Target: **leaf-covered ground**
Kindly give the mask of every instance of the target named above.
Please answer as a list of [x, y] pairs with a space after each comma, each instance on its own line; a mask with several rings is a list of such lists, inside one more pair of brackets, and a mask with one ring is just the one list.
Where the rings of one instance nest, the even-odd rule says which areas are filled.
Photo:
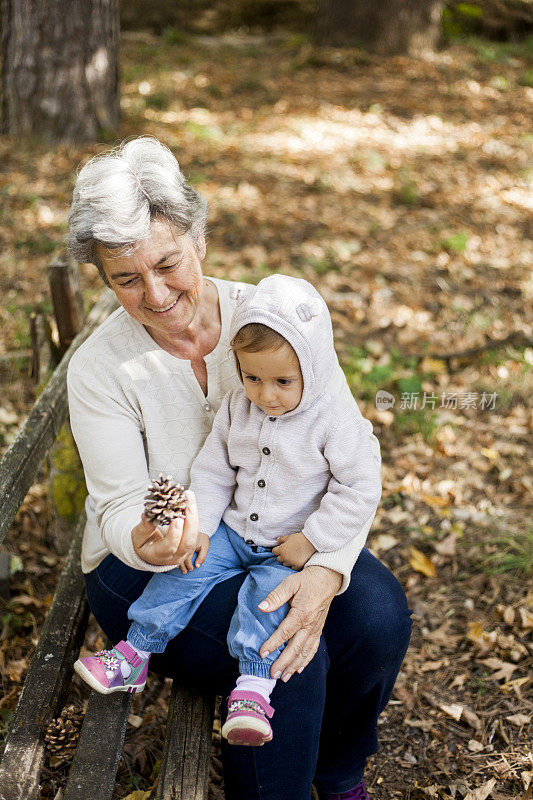
[[[279, 33], [268, 36], [185, 36], [169, 29], [161, 36], [140, 32], [123, 35], [123, 121], [120, 138], [149, 132], [173, 148], [190, 180], [211, 202], [206, 274], [255, 281], [275, 270], [306, 277], [320, 289], [331, 308], [339, 353], [362, 411], [373, 421], [383, 452], [384, 495], [369, 544], [405, 585], [414, 614], [413, 639], [391, 702], [381, 719], [381, 749], [368, 766], [371, 797], [476, 800], [531, 797], [533, 762], [528, 739], [532, 714], [531, 665], [533, 531], [531, 461], [532, 277], [532, 46], [468, 42], [420, 59], [376, 59], [356, 50], [316, 49], [301, 35]], [[50, 312], [45, 266], [60, 247], [76, 166], [103, 147], [53, 147], [1, 139], [0, 280], [4, 301], [0, 310], [0, 444], [7, 447], [37, 394], [28, 372], [28, 314], [35, 308]], [[3, 690], [0, 711], [5, 726], [15, 703], [62, 562], [50, 546], [46, 492], [42, 483], [33, 488], [6, 543], [22, 559], [23, 570], [13, 576], [13, 600], [2, 612], [0, 662]], [[135, 698], [117, 798], [139, 789], [138, 800], [152, 797], [169, 689], [154, 679], [152, 693]], [[41, 797], [55, 797], [66, 769], [52, 761], [46, 771]], [[88, 305], [102, 288], [93, 268], [85, 265], [81, 276]], [[221, 797], [220, 765], [215, 751], [211, 797]], [[71, 697], [80, 704], [88, 693], [76, 683]], [[92, 647], [99, 634], [93, 627], [86, 642]]]

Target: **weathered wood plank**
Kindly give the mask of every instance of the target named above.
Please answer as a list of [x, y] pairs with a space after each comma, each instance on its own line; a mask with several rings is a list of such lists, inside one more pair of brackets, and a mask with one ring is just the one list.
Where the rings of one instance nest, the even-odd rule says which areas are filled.
[[59, 713], [72, 672], [72, 666], [78, 654], [83, 637], [88, 615], [88, 607], [80, 564], [81, 541], [85, 519], [84, 514], [78, 527], [35, 653], [6, 739], [4, 751], [0, 765], [0, 800], [32, 800], [38, 795], [40, 774], [44, 757], [43, 735], [48, 723]]
[[78, 745], [65, 790], [63, 800], [109, 800], [112, 796], [132, 699], [132, 695], [124, 694], [102, 695], [93, 691], [91, 695], [82, 728]]
[[66, 377], [68, 364], [73, 353], [118, 304], [114, 295], [110, 290], [106, 290], [89, 315], [86, 325], [75, 338], [35, 404], [17, 438], [6, 452], [0, 464], [0, 542], [2, 542], [47, 453], [54, 441], [67, 415]]
[[79, 283], [78, 263], [67, 255], [58, 257], [52, 261], [47, 270], [50, 289], [58, 331], [61, 353], [65, 353], [78, 332], [82, 328], [84, 321], [84, 312], [82, 296]]
[[211, 748], [214, 706], [215, 698], [203, 694], [199, 691], [178, 685], [174, 681], [169, 709], [164, 749], [162, 759], [156, 800], [207, 800], [208, 793], [209, 763]]

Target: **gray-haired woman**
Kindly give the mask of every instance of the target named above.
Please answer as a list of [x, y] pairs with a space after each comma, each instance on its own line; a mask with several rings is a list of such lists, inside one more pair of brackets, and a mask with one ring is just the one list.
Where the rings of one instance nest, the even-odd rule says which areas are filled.
[[[150, 478], [163, 471], [188, 486], [190, 465], [204, 442], [222, 398], [238, 381], [229, 352], [229, 323], [234, 305], [227, 281], [202, 277], [202, 264], [205, 254], [206, 202], [186, 182], [172, 153], [154, 138], [140, 137], [90, 161], [79, 173], [69, 216], [68, 246], [77, 260], [93, 262], [122, 305], [82, 346], [70, 361], [69, 394], [72, 427], [84, 466], [89, 492], [82, 561], [90, 607], [102, 628], [113, 642], [124, 638], [129, 625], [127, 610], [143, 590], [152, 573], [185, 565], [190, 557], [190, 533], [194, 526], [194, 503], [190, 501], [184, 526], [173, 522], [165, 535], [142, 517], [144, 495]], [[366, 758], [377, 749], [377, 718], [386, 705], [409, 641], [410, 621], [404, 593], [392, 575], [366, 550], [355, 554], [351, 542], [338, 552], [314, 554], [303, 570], [287, 577], [269, 597], [272, 610], [288, 601], [292, 611], [264, 646], [269, 651], [287, 643], [271, 670], [282, 677], [275, 690], [278, 714], [273, 719], [274, 740], [260, 749], [223, 746], [226, 793], [233, 800], [309, 800], [312, 780], [323, 798], [368, 798], [363, 779]], [[239, 666], [227, 653], [226, 636], [243, 576], [237, 576], [221, 583], [207, 596], [190, 623], [151, 664], [162, 673], [227, 697], [235, 682]], [[337, 365], [332, 391], [349, 393], [341, 368]]]

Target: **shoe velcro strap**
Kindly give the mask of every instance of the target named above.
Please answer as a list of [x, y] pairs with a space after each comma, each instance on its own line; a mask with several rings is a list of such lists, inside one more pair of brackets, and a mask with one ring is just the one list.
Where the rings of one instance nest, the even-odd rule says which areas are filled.
[[256, 692], [241, 690], [233, 690], [228, 699], [228, 706], [235, 701], [247, 701], [255, 703], [263, 710], [266, 716], [270, 719], [274, 713], [274, 709], [270, 706], [262, 695]]
[[131, 666], [135, 668], [139, 667], [143, 661], [136, 651], [130, 646], [128, 642], [123, 641], [118, 643], [114, 649], [121, 653], [126, 659]]

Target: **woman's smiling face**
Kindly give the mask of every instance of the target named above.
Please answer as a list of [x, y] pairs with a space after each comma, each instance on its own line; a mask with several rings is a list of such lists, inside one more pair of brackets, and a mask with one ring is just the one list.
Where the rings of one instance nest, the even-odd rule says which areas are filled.
[[160, 337], [167, 339], [184, 332], [194, 319], [202, 297], [202, 277], [201, 263], [205, 253], [204, 242], [199, 254], [188, 234], [179, 234], [173, 226], [164, 219], [156, 218], [152, 221], [150, 236], [139, 242], [133, 251], [123, 255], [121, 251], [98, 246], [98, 254], [111, 288], [126, 311], [136, 320], [146, 327], [156, 341]]

